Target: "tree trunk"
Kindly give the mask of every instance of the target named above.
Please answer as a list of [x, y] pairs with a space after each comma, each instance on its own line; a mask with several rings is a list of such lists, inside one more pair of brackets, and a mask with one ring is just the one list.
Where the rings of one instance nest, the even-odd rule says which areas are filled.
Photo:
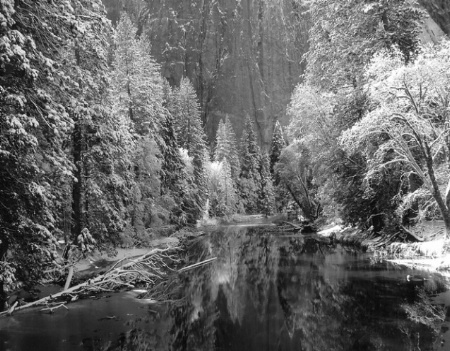
[[[81, 117], [75, 114], [74, 117], [75, 124], [72, 136], [73, 160], [75, 166], [74, 175], [76, 179], [72, 186], [72, 219], [71, 232], [72, 236], [71, 240], [75, 242], [81, 233], [82, 227], [82, 215], [83, 201], [82, 197], [83, 191], [83, 165], [82, 161], [83, 149], [83, 132], [80, 118]], [[82, 65], [81, 64], [80, 48], [76, 45], [74, 54], [78, 66]], [[79, 81], [80, 89], [82, 86], [81, 81]]]
[[436, 201], [441, 212], [444, 222], [445, 226], [446, 238], [450, 238], [450, 215], [448, 206], [450, 202], [449, 194], [450, 188], [449, 184], [446, 191], [445, 198], [445, 202], [442, 196], [435, 174], [433, 166], [433, 161], [428, 143], [425, 142], [424, 145], [427, 170], [432, 186], [432, 194]]
[[445, 205], [447, 209], [447, 216], [444, 217], [445, 229], [446, 234], [446, 238], [449, 239], [450, 237], [450, 218], [449, 214], [450, 204], [450, 178], [449, 180], [446, 188], [445, 195]]
[[77, 121], [72, 135], [73, 147], [73, 159], [75, 166], [74, 175], [77, 180], [73, 183], [72, 188], [72, 231], [71, 229], [72, 236], [72, 240], [75, 241], [77, 237], [81, 234], [82, 226], [82, 210], [83, 204], [82, 200], [83, 182], [82, 175], [83, 177], [82, 168], [82, 128], [78, 120]]
[[[9, 247], [9, 243], [6, 239], [2, 239], [0, 242], [0, 261], [2, 261], [7, 258], [6, 257], [7, 252]], [[4, 282], [0, 280], [0, 310], [2, 310], [7, 306], [5, 306], [7, 299], [7, 295], [5, 291], [4, 290]], [[3, 236], [4, 237], [7, 235]]]
[[286, 187], [289, 192], [294, 200], [300, 208], [304, 215], [308, 220], [312, 222], [316, 220], [320, 214], [321, 210], [321, 206], [320, 204], [316, 204], [313, 202], [308, 202], [308, 205], [306, 205], [301, 201], [297, 197], [292, 189], [289, 185], [285, 184]]

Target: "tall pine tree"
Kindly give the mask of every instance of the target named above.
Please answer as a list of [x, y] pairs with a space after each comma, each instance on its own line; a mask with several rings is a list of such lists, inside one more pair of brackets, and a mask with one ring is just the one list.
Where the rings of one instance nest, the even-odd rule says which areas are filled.
[[279, 162], [281, 153], [282, 151], [287, 145], [286, 141], [284, 140], [283, 131], [281, 126], [278, 120], [275, 125], [274, 132], [272, 138], [271, 146], [270, 151], [270, 172], [272, 176], [274, 190], [275, 204], [275, 208], [279, 213], [286, 209], [289, 201], [290, 195], [284, 184], [281, 183], [280, 176], [275, 167], [275, 165]]
[[183, 78], [180, 83], [180, 87], [175, 87], [172, 92], [169, 99], [168, 108], [174, 119], [178, 142], [181, 148], [187, 150], [188, 154], [192, 159], [194, 170], [194, 175], [195, 199], [193, 203], [189, 208], [190, 216], [191, 220], [198, 219], [205, 207], [208, 196], [208, 192], [206, 170], [206, 164], [208, 160], [208, 154], [206, 144], [206, 137], [201, 123], [200, 114], [200, 108], [195, 91], [191, 83], [187, 78]]
[[[177, 136], [174, 117], [168, 110], [163, 121], [160, 132], [162, 141], [161, 190], [162, 201], [171, 213], [171, 218], [172, 222], [179, 224], [181, 218], [186, 218], [186, 214], [183, 209], [185, 208], [184, 204], [188, 195], [188, 176], [185, 169], [185, 164], [180, 153], [180, 149]], [[164, 93], [164, 106], [167, 107], [170, 102], [170, 96], [172, 91], [169, 84], [166, 80], [163, 87]]]
[[[85, 188], [78, 188], [78, 182], [84, 184], [93, 180], [90, 168], [99, 167], [87, 155], [86, 143], [91, 151], [99, 138], [105, 141], [103, 132], [107, 126], [103, 120], [106, 115], [103, 108], [106, 70], [105, 59], [105, 39], [109, 31], [109, 25], [103, 13], [101, 0], [46, 1], [8, 0], [0, 4], [0, 16], [2, 20], [0, 31], [0, 86], [0, 223], [0, 291], [15, 287], [20, 280], [33, 284], [48, 266], [54, 264], [57, 254], [55, 248], [65, 222], [76, 221], [72, 233], [76, 236], [86, 224], [84, 211], [87, 200]], [[71, 218], [72, 209], [79, 211]], [[71, 192], [72, 183], [77, 190]]]
[[214, 160], [219, 162], [228, 157], [229, 155], [230, 145], [225, 124], [222, 119], [221, 121], [220, 119], [216, 135], [216, 143], [214, 155]]
[[273, 187], [272, 178], [270, 172], [270, 163], [268, 154], [263, 154], [260, 158], [260, 168], [261, 186], [259, 196], [259, 211], [267, 216], [273, 213], [275, 205], [274, 191]]
[[275, 126], [272, 138], [270, 152], [270, 172], [273, 176], [274, 175], [274, 179], [276, 180], [276, 176], [274, 174], [274, 166], [279, 160], [281, 154], [282, 148], [286, 147], [286, 143], [284, 139], [282, 127], [277, 119]]
[[133, 146], [132, 136], [129, 132], [129, 123], [112, 114], [108, 94], [108, 67], [107, 62], [108, 40], [112, 33], [110, 25], [104, 18], [105, 14], [99, 3], [83, 0], [74, 7], [75, 16], [85, 18], [83, 25], [76, 37], [67, 43], [65, 53], [66, 71], [73, 79], [74, 83], [71, 87], [72, 97], [67, 101], [63, 95], [61, 98], [67, 106], [67, 110], [74, 122], [74, 126], [71, 137], [71, 154], [74, 165], [74, 180], [71, 185], [71, 212], [72, 226], [70, 242], [81, 245], [93, 237], [99, 244], [117, 242], [119, 238], [118, 234], [123, 228], [126, 211], [124, 204], [129, 198], [129, 183], [131, 175], [129, 171], [129, 151]]
[[236, 183], [239, 177], [240, 169], [240, 164], [236, 138], [233, 128], [229, 119], [228, 115], [227, 115], [224, 122], [220, 120], [216, 136], [216, 146], [214, 156], [214, 161], [221, 161], [226, 158], [230, 166], [231, 174]]
[[241, 168], [239, 184], [239, 192], [245, 211], [250, 214], [258, 212], [258, 196], [261, 185], [261, 180], [259, 172], [259, 159], [260, 151], [254, 131], [253, 124], [248, 114], [245, 121], [245, 129], [242, 135], [241, 144]]
[[231, 176], [231, 169], [225, 157], [222, 161], [216, 161], [209, 164], [208, 171], [208, 183], [210, 204], [209, 209], [209, 214], [214, 217], [223, 216], [228, 216], [236, 212], [237, 208], [237, 196], [234, 182]]
[[114, 42], [115, 46], [113, 65], [112, 89], [115, 95], [113, 108], [115, 113], [127, 115], [134, 124], [136, 133], [140, 135], [144, 135], [151, 134], [155, 137], [161, 123], [163, 114], [163, 83], [160, 74], [160, 68], [153, 58], [150, 54], [150, 43], [146, 37], [136, 38], [137, 29], [130, 19], [127, 14], [123, 14], [117, 26]]
[[134, 184], [132, 192], [132, 198], [129, 209], [132, 227], [136, 235], [142, 237], [145, 233], [145, 229], [158, 222], [157, 213], [152, 212], [158, 210], [157, 204], [160, 193], [161, 149], [163, 145], [160, 135], [161, 126], [165, 118], [163, 82], [159, 72], [160, 68], [150, 54], [150, 45], [146, 37], [136, 38], [137, 29], [128, 16], [123, 14], [117, 26], [114, 41], [115, 46], [111, 84], [111, 93], [113, 97], [112, 112], [119, 118], [127, 118], [133, 125], [132, 131], [135, 136], [135, 149], [132, 157], [134, 173]]

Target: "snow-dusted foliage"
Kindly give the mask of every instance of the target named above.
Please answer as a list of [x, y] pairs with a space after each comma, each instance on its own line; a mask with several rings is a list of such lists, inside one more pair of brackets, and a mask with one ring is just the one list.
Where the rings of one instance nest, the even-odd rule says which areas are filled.
[[242, 204], [247, 213], [258, 213], [258, 195], [260, 191], [261, 183], [261, 179], [259, 171], [259, 165], [260, 151], [254, 130], [253, 123], [249, 116], [247, 114], [245, 122], [245, 128], [241, 137], [241, 158], [240, 162], [241, 166], [240, 178], [238, 184], [239, 193]]
[[235, 133], [228, 116], [226, 116], [224, 121], [220, 120], [218, 128], [216, 135], [216, 145], [214, 155], [214, 161], [221, 161], [226, 158], [230, 166], [233, 179], [237, 181], [240, 171], [240, 165], [239, 154], [237, 146], [237, 141]]
[[183, 78], [180, 83], [180, 87], [174, 87], [168, 99], [167, 107], [174, 120], [174, 124], [178, 142], [180, 147], [187, 150], [189, 156], [192, 157], [193, 171], [193, 190], [195, 195], [190, 206], [191, 219], [196, 219], [203, 210], [207, 200], [208, 195], [207, 188], [206, 164], [209, 158], [206, 145], [206, 136], [202, 126], [200, 115], [200, 108], [195, 91], [191, 83], [187, 78]]
[[207, 167], [209, 196], [209, 214], [212, 216], [228, 216], [236, 212], [238, 200], [234, 181], [231, 176], [231, 168], [226, 158], [221, 161], [216, 161], [208, 163]]
[[[56, 236], [61, 235], [63, 211], [71, 202], [66, 198], [76, 174], [71, 151], [72, 134], [81, 119], [91, 121], [97, 112], [95, 104], [84, 100], [84, 93], [93, 91], [102, 84], [93, 77], [104, 68], [100, 64], [104, 46], [92, 44], [102, 42], [104, 33], [108, 31], [108, 23], [105, 18], [101, 1], [18, 1], [1, 1], [0, 6], [0, 200], [0, 222], [2, 228], [0, 232], [0, 289], [12, 287], [17, 278], [31, 283], [40, 276], [44, 268], [56, 262]], [[87, 128], [88, 123], [83, 123], [83, 128]], [[95, 56], [99, 61], [91, 61]], [[93, 50], [82, 50], [88, 47]]]
[[153, 133], [155, 138], [164, 116], [163, 109], [163, 84], [160, 72], [160, 67], [154, 60], [150, 53], [150, 41], [144, 36], [136, 38], [137, 28], [131, 21], [127, 14], [123, 14], [116, 29], [114, 40], [115, 47], [111, 85], [112, 94], [114, 98], [113, 103], [113, 113], [120, 115], [127, 115], [134, 124], [136, 133], [142, 135]]
[[391, 166], [401, 167], [401, 179], [408, 191], [403, 190], [397, 195], [403, 200], [400, 205], [400, 213], [414, 205], [420, 204], [419, 217], [431, 216], [438, 210], [446, 223], [448, 231], [450, 227], [448, 186], [449, 178], [449, 164], [450, 80], [450, 45], [447, 41], [438, 47], [426, 47], [413, 63], [403, 64], [398, 54], [381, 53], [375, 57], [367, 71], [370, 98], [373, 108], [361, 120], [343, 134], [341, 142], [348, 152], [362, 151], [368, 160], [368, 168], [365, 176], [366, 186], [370, 188], [371, 180]]
[[275, 208], [275, 204], [274, 189], [271, 175], [270, 170], [270, 162], [268, 154], [263, 154], [260, 158], [260, 165], [261, 187], [259, 195], [259, 200], [258, 204], [259, 208], [259, 211], [267, 216], [273, 214]]

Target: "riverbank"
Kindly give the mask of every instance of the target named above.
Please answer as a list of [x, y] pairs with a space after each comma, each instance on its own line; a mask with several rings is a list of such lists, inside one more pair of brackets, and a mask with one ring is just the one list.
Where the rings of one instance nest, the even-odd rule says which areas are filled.
[[[50, 312], [54, 303], [61, 305], [75, 300], [85, 295], [93, 295], [104, 292], [124, 289], [143, 288], [147, 289], [160, 282], [165, 280], [173, 273], [185, 265], [182, 259], [185, 241], [203, 234], [197, 228], [184, 228], [178, 231], [172, 232], [170, 236], [154, 238], [138, 245], [125, 248], [116, 248], [113, 256], [110, 251], [96, 250], [86, 253], [79, 259], [74, 260], [71, 265], [56, 267], [49, 271], [40, 283], [31, 289], [22, 289], [10, 292], [5, 307], [9, 314], [28, 305], [42, 300], [41, 305], [50, 306]], [[70, 278], [66, 278], [68, 270]]]
[[442, 273], [450, 277], [450, 240], [444, 238], [442, 224], [438, 222], [423, 226], [416, 230], [415, 236], [422, 240], [414, 242], [407, 242], [405, 236], [399, 236], [405, 241], [396, 241], [397, 236], [377, 235], [370, 231], [363, 231], [359, 229], [351, 227], [346, 227], [342, 225], [328, 225], [317, 233], [320, 236], [331, 238], [344, 245], [357, 246], [368, 251], [373, 252], [374, 258], [381, 260], [385, 260], [404, 267]]
[[[442, 238], [436, 238], [436, 232], [431, 230], [422, 233], [423, 242], [411, 243], [392, 241], [393, 236], [380, 236], [370, 231], [363, 231], [355, 228], [332, 224], [324, 227], [313, 235], [316, 241], [326, 243], [338, 242], [344, 245], [360, 247], [367, 251], [372, 252], [375, 259], [388, 261], [408, 268], [442, 272], [450, 276], [450, 244]], [[285, 221], [285, 217], [273, 216], [268, 218], [262, 215], [253, 215], [249, 216], [236, 216], [226, 222], [216, 220], [203, 223], [197, 228], [185, 228], [171, 234], [170, 236], [155, 238], [146, 242], [145, 246], [124, 248], [117, 249], [116, 255], [112, 257], [105, 252], [93, 252], [74, 264], [74, 275], [70, 287], [95, 278], [108, 272], [110, 269], [120, 267], [144, 255], [151, 250], [157, 248], [178, 247], [183, 246], [183, 242], [204, 234], [203, 230], [209, 230], [213, 227], [224, 226], [236, 226], [240, 227], [253, 226], [269, 226], [265, 230], [276, 232], [278, 228], [276, 224], [283, 226], [289, 225], [290, 230], [296, 232], [302, 226]], [[12, 300], [16, 299], [23, 303], [50, 295], [61, 293], [66, 277], [62, 270], [58, 285], [48, 279], [47, 286], [39, 286], [33, 296], [19, 292], [11, 294]], [[128, 281], [124, 286], [129, 288], [143, 285]], [[183, 263], [178, 263], [177, 268], [183, 267]]]
[[[300, 349], [329, 350], [334, 348], [347, 349], [351, 344], [353, 349], [384, 349], [409, 350], [409, 345], [419, 345], [423, 351], [440, 338], [430, 332], [441, 326], [441, 308], [430, 306], [428, 296], [446, 291], [446, 281], [438, 274], [425, 274], [409, 269], [397, 269], [391, 264], [370, 261], [371, 254], [337, 245], [314, 243], [309, 237], [318, 235], [280, 228], [261, 225], [239, 224], [206, 229], [192, 240], [187, 240], [185, 254], [190, 256], [182, 265], [191, 264], [216, 257], [210, 264], [173, 275], [169, 285], [174, 288], [168, 297], [153, 294], [153, 289], [138, 287], [84, 298], [57, 309], [52, 316], [43, 306], [15, 312], [12, 318], [0, 318], [0, 349], [25, 350], [99, 349], [110, 350], [165, 349], [186, 349], [209, 350], [213, 348], [257, 350], [266, 349]], [[427, 324], [419, 324], [408, 317], [417, 311]], [[427, 289], [427, 295], [415, 288], [419, 285]]]

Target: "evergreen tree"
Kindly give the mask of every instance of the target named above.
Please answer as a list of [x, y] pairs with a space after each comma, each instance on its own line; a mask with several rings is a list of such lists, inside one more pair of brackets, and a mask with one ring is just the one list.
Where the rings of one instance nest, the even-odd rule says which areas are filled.
[[275, 184], [277, 184], [276, 177], [274, 173], [274, 165], [278, 162], [283, 148], [286, 147], [286, 143], [284, 139], [283, 132], [281, 125], [280, 125], [279, 121], [276, 121], [276, 122], [272, 138], [270, 152], [270, 172], [274, 177]]
[[270, 165], [269, 156], [266, 154], [260, 156], [260, 169], [261, 183], [261, 187], [259, 195], [259, 211], [267, 216], [273, 213], [275, 201], [274, 194], [272, 179], [270, 172]]
[[[105, 115], [100, 102], [105, 84], [104, 44], [109, 27], [102, 11], [103, 7], [100, 1], [75, 0], [59, 2], [20, 0], [16, 1], [3, 1], [0, 6], [1, 27], [0, 70], [0, 220], [2, 227], [0, 234], [0, 290], [13, 288], [19, 280], [33, 283], [40, 277], [44, 269], [56, 262], [56, 237], [62, 234], [63, 223], [71, 221], [72, 208], [66, 212], [68, 203], [73, 202], [73, 209], [81, 209], [80, 203], [87, 203], [84, 191], [70, 191], [73, 178], [79, 183], [86, 175], [90, 181], [91, 171], [80, 173], [86, 160], [82, 158], [82, 142], [92, 145], [105, 125], [100, 125]], [[79, 234], [79, 226], [82, 221], [82, 210], [74, 218], [73, 234]], [[68, 194], [75, 194], [79, 197], [72, 200]], [[68, 218], [65, 222], [63, 216], [68, 213]]]
[[225, 128], [228, 142], [229, 146], [229, 151], [227, 159], [229, 163], [231, 171], [232, 178], [237, 182], [239, 178], [240, 172], [240, 163], [239, 156], [238, 145], [235, 133], [232, 125], [228, 115], [225, 118]]
[[78, 244], [94, 238], [98, 244], [116, 242], [120, 239], [118, 235], [123, 228], [126, 211], [124, 204], [129, 198], [130, 182], [131, 177], [129, 159], [133, 143], [128, 121], [118, 118], [112, 114], [108, 90], [109, 83], [107, 69], [108, 39], [111, 35], [111, 28], [104, 18], [104, 14], [99, 4], [88, 0], [79, 2], [79, 6], [74, 7], [75, 16], [86, 17], [81, 31], [66, 47], [64, 53], [67, 74], [71, 76], [74, 82], [70, 89], [72, 95], [71, 99], [61, 98], [74, 122], [74, 126], [71, 137], [71, 154], [74, 165], [74, 180], [70, 185], [72, 189], [71, 198], [72, 228], [70, 242]]
[[225, 121], [220, 120], [216, 136], [216, 146], [214, 156], [214, 161], [221, 161], [226, 158], [230, 166], [232, 178], [236, 181], [238, 180], [240, 169], [239, 153], [238, 153], [236, 137], [232, 126], [229, 120], [228, 116], [226, 116]]
[[259, 166], [259, 158], [260, 152], [254, 131], [253, 124], [249, 116], [246, 116], [245, 127], [242, 137], [241, 144], [241, 168], [239, 184], [239, 189], [240, 197], [243, 203], [244, 208], [247, 213], [256, 213], [258, 209], [258, 196], [261, 184], [261, 178], [258, 170]]
[[228, 157], [229, 153], [230, 145], [225, 124], [222, 119], [221, 121], [220, 119], [216, 135], [216, 145], [214, 155], [214, 160], [219, 162]]
[[126, 14], [123, 14], [117, 26], [114, 42], [115, 46], [113, 65], [114, 71], [112, 81], [112, 90], [115, 97], [113, 107], [115, 113], [127, 115], [134, 124], [137, 135], [145, 135], [151, 132], [155, 138], [163, 117], [163, 83], [160, 74], [160, 68], [153, 58], [150, 54], [150, 44], [147, 37], [136, 38], [137, 29]]
[[[188, 177], [185, 170], [185, 164], [180, 153], [175, 126], [175, 122], [173, 116], [168, 110], [162, 123], [160, 132], [162, 141], [161, 188], [161, 194], [163, 202], [167, 208], [171, 213], [171, 220], [176, 223], [180, 223], [179, 219], [187, 217], [183, 211], [185, 199], [188, 193], [188, 185], [187, 181]], [[167, 107], [170, 101], [171, 88], [166, 80], [163, 87], [164, 93], [164, 106]]]
[[228, 216], [236, 212], [237, 200], [237, 196], [234, 182], [231, 176], [231, 169], [225, 157], [221, 162], [217, 161], [210, 163], [208, 169], [208, 182], [210, 205], [209, 211], [210, 215], [215, 217], [224, 216]]
[[290, 195], [284, 184], [281, 183], [280, 174], [276, 170], [275, 165], [279, 162], [281, 153], [282, 151], [287, 145], [284, 139], [282, 127], [277, 120], [275, 127], [272, 139], [270, 153], [270, 172], [272, 175], [274, 191], [275, 203], [275, 209], [279, 212], [284, 211], [288, 205]]
[[228, 216], [235, 213], [237, 209], [237, 205], [238, 201], [236, 187], [235, 183], [232, 177], [232, 169], [226, 157], [222, 162], [222, 184], [223, 202], [224, 206], [222, 211], [224, 215]]
[[189, 211], [191, 212], [192, 218], [199, 217], [205, 206], [208, 195], [207, 179], [205, 166], [209, 158], [206, 145], [206, 137], [201, 123], [200, 114], [200, 107], [193, 86], [187, 78], [182, 78], [179, 88], [174, 88], [169, 99], [168, 108], [174, 119], [178, 142], [180, 147], [187, 150], [188, 154], [192, 159], [194, 170], [194, 182], [196, 190], [195, 200]]
[[137, 39], [136, 35], [137, 29], [125, 13], [118, 23], [114, 39], [115, 46], [111, 84], [112, 106], [113, 114], [119, 118], [126, 118], [132, 125], [132, 131], [135, 137], [135, 148], [131, 156], [134, 173], [132, 196], [129, 209], [132, 229], [135, 235], [142, 237], [148, 227], [158, 222], [160, 188], [161, 154], [164, 145], [160, 133], [162, 124], [165, 118], [163, 82], [159, 72], [160, 68], [150, 54], [150, 45], [145, 35]]
[[134, 177], [131, 160], [134, 154], [135, 143], [130, 132], [130, 125], [128, 120], [118, 118], [112, 114], [103, 114], [103, 120], [98, 125], [95, 135], [86, 134], [85, 138], [89, 147], [85, 151], [83, 157], [83, 173], [87, 176], [82, 190], [85, 201], [83, 210], [86, 216], [85, 225], [82, 229], [87, 228], [97, 242], [119, 244], [119, 235], [125, 227], [128, 214], [126, 203], [131, 201], [131, 190], [134, 183]]

